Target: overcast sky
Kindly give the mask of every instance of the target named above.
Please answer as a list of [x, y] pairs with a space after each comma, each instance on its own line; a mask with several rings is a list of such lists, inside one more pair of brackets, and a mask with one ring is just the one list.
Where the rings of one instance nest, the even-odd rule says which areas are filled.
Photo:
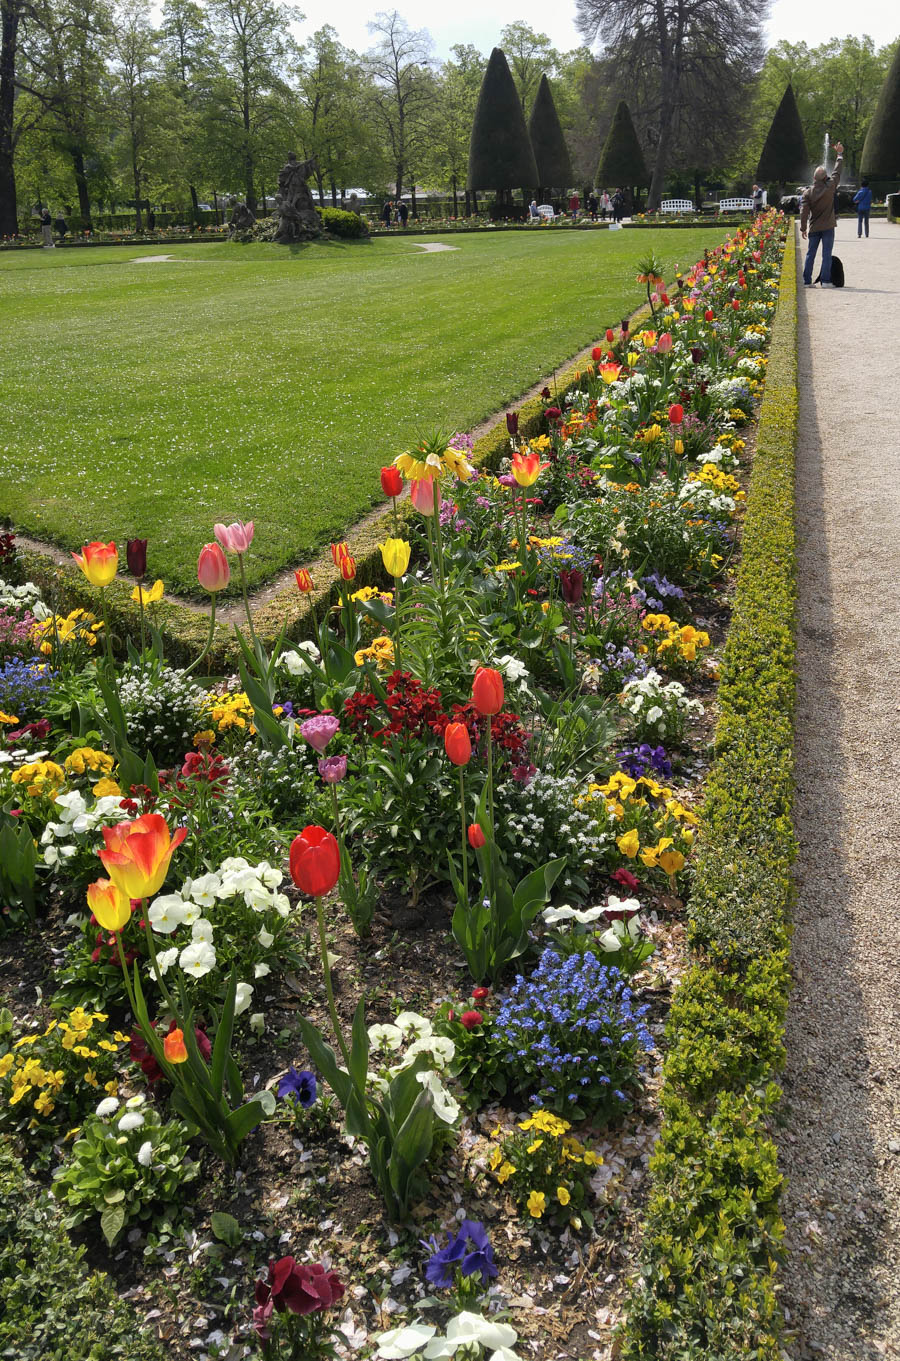
[[[486, 54], [498, 43], [502, 27], [520, 18], [538, 32], [546, 32], [558, 49], [569, 50], [582, 44], [574, 24], [575, 0], [564, 0], [551, 14], [544, 0], [495, 0], [489, 8], [480, 0], [455, 0], [446, 11], [429, 0], [342, 0], [339, 6], [331, 0], [295, 0], [306, 17], [298, 36], [306, 37], [327, 22], [336, 28], [344, 45], [361, 52], [372, 44], [367, 25], [376, 9], [397, 9], [412, 27], [428, 29], [433, 38], [437, 57], [446, 57], [454, 43], [471, 43]], [[833, 37], [869, 34], [879, 47], [900, 35], [900, 18], [893, 0], [857, 0], [850, 6], [842, 0], [818, 0], [814, 7], [806, 0], [774, 0], [768, 30], [770, 45], [783, 39], [793, 42], [805, 41], [812, 47]]]

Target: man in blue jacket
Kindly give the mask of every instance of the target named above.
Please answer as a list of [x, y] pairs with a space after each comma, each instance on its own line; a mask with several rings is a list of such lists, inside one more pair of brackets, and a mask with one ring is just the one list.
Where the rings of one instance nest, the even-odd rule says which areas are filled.
[[853, 201], [857, 208], [858, 218], [858, 238], [862, 238], [863, 230], [865, 225], [865, 237], [869, 238], [869, 220], [873, 194], [866, 178], [862, 178], [860, 188], [854, 196]]

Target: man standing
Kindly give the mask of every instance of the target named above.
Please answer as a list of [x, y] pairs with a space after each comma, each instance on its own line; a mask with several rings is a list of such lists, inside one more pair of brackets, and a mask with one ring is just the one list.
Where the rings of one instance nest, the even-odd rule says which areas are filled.
[[835, 148], [837, 159], [833, 172], [829, 178], [825, 166], [816, 167], [813, 184], [804, 191], [801, 202], [801, 237], [807, 240], [807, 226], [809, 243], [803, 273], [803, 283], [808, 286], [812, 284], [812, 269], [821, 242], [822, 248], [821, 281], [823, 285], [831, 283], [831, 264], [836, 224], [835, 202], [842, 169], [843, 145], [836, 141]]
[[865, 227], [865, 238], [869, 238], [869, 219], [873, 195], [867, 178], [862, 178], [860, 187], [853, 199], [858, 215], [858, 237], [862, 238], [863, 226]]

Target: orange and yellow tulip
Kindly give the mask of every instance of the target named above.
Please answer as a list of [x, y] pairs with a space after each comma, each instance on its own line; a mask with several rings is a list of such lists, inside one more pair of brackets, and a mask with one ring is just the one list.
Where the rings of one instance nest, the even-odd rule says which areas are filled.
[[533, 451], [527, 453], [515, 452], [512, 457], [512, 474], [518, 484], [523, 487], [528, 487], [534, 484], [542, 471], [549, 466], [549, 462], [541, 462], [539, 454]]
[[110, 880], [102, 879], [89, 885], [87, 891], [88, 904], [99, 925], [106, 931], [117, 932], [121, 930], [130, 918], [132, 909], [129, 897]]
[[163, 1045], [165, 1057], [169, 1063], [176, 1064], [185, 1062], [188, 1058], [183, 1032], [180, 1028], [175, 1028], [169, 1034], [165, 1036]]
[[101, 861], [114, 884], [128, 899], [143, 899], [155, 894], [162, 887], [173, 853], [187, 836], [187, 829], [181, 828], [171, 835], [165, 820], [160, 814], [148, 813], [135, 820], [101, 828], [106, 848], [99, 853]]
[[72, 552], [72, 556], [90, 583], [96, 587], [107, 587], [116, 575], [118, 564], [118, 555], [115, 543], [93, 542], [83, 547], [81, 554]]

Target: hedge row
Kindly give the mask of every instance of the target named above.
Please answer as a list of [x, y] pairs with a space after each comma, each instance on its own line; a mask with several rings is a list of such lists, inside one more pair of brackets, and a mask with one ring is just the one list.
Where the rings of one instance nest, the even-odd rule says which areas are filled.
[[689, 933], [695, 961], [676, 994], [667, 1024], [660, 1139], [651, 1163], [651, 1189], [639, 1274], [632, 1287], [622, 1338], [621, 1361], [779, 1361], [781, 1321], [774, 1276], [783, 1254], [783, 1225], [779, 1212], [780, 1173], [768, 1123], [781, 1091], [773, 1080], [783, 1066], [794, 835], [792, 827], [796, 569], [794, 539], [794, 457], [797, 420], [795, 240], [792, 231], [787, 239], [763, 406], [743, 534], [742, 559], [722, 674], [715, 760], [706, 791], [698, 860], [689, 910]]

